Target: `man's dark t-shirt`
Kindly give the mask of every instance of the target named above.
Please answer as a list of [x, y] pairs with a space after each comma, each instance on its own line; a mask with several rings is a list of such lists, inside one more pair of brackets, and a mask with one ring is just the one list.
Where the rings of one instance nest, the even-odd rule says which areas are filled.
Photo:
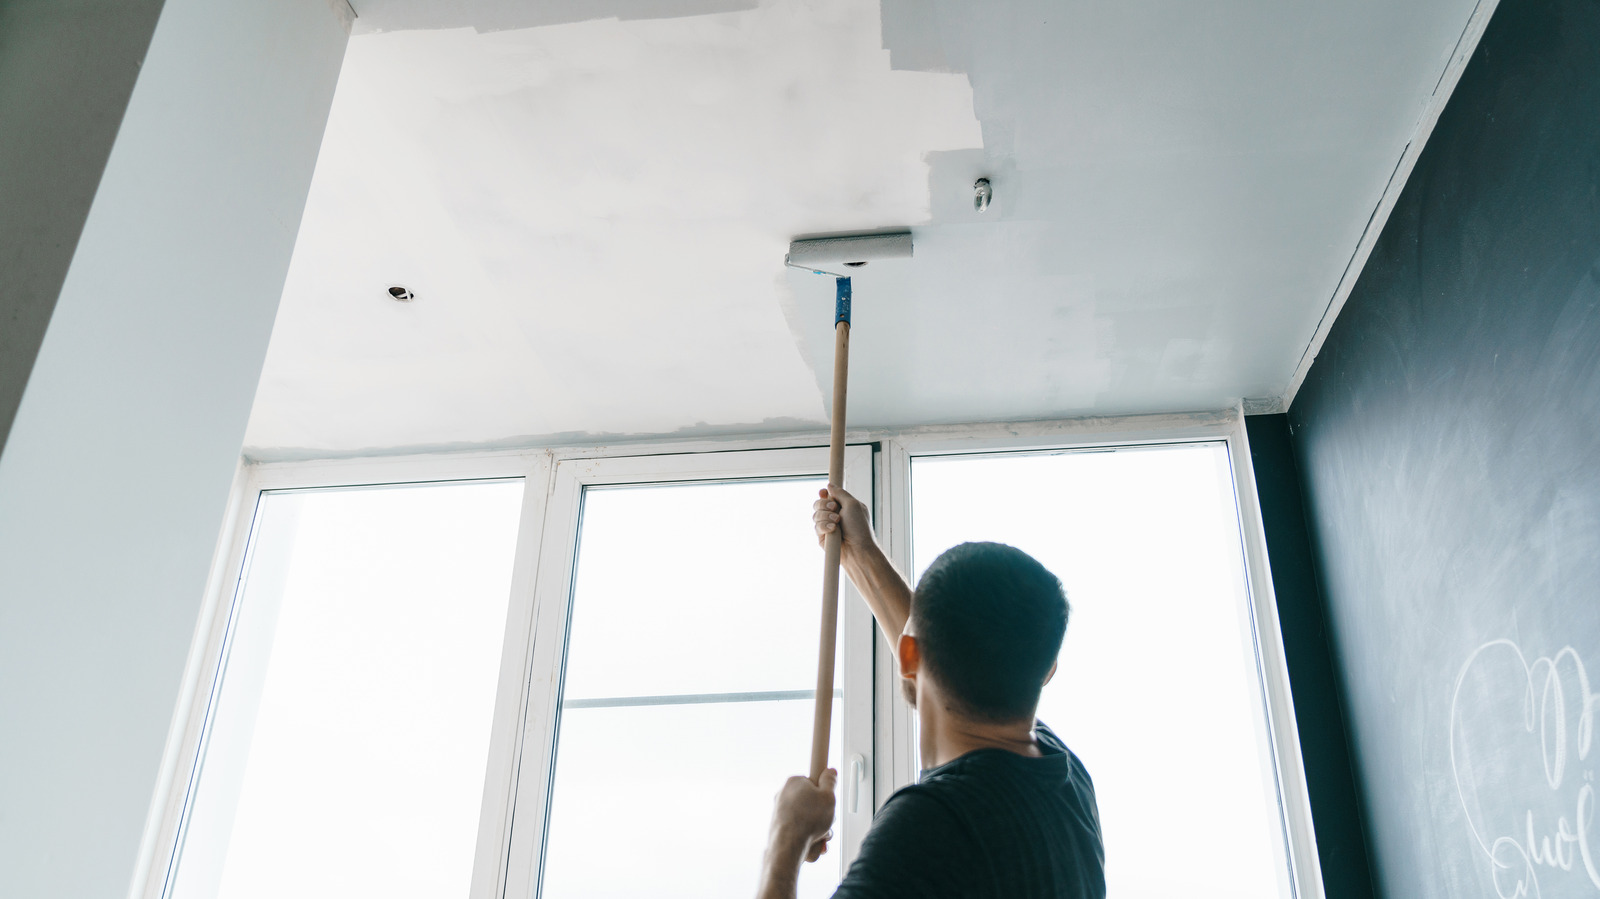
[[1079, 759], [1041, 721], [1035, 735], [1043, 757], [1026, 757], [1001, 749], [981, 749], [924, 772], [920, 782], [897, 791], [878, 812], [834, 899], [886, 899], [892, 897], [992, 897], [996, 899], [1102, 899], [1105, 895], [1103, 848], [1093, 784]]

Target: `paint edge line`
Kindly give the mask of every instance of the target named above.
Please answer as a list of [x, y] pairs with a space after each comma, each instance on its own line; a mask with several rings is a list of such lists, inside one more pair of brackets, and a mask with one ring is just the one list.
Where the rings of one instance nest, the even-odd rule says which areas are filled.
[[1327, 338], [1333, 324], [1349, 297], [1432, 132], [1473, 55], [1489, 22], [1498, 6], [1499, 0], [1478, 0], [1408, 142], [1404, 148], [1377, 204], [1372, 213], [1311, 338], [1301, 356], [1283, 394], [1281, 404], [1285, 411], [1291, 406]]

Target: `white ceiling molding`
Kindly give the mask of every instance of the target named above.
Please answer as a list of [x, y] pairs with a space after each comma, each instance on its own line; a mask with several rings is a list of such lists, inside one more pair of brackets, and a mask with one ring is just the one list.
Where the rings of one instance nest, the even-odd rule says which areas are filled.
[[1500, 0], [1479, 0], [1426, 106], [1413, 135], [1401, 155], [1328, 304], [1295, 369], [1282, 399], [1281, 406], [1286, 410], [1292, 403], [1316, 359], [1333, 325], [1354, 287], [1424, 147], [1476, 48]]

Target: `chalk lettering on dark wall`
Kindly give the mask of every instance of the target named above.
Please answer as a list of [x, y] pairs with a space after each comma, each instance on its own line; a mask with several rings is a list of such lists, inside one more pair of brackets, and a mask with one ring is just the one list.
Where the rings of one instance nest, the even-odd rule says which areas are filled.
[[1499, 639], [1484, 643], [1467, 657], [1456, 680], [1450, 707], [1449, 731], [1451, 772], [1466, 823], [1501, 898], [1540, 897], [1540, 874], [1561, 871], [1584, 877], [1600, 892], [1600, 834], [1596, 834], [1594, 768], [1590, 760], [1595, 712], [1600, 699], [1594, 694], [1582, 659], [1571, 645], [1531, 661], [1515, 640]]

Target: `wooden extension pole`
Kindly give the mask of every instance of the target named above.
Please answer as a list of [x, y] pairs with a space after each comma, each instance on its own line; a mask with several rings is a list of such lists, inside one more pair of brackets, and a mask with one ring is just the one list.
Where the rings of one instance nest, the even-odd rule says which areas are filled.
[[[824, 540], [825, 557], [823, 581], [821, 626], [812, 747], [809, 776], [814, 783], [819, 782], [828, 760], [834, 688], [835, 650], [837, 632], [842, 528], [835, 528]], [[837, 281], [835, 350], [828, 482], [841, 488], [844, 483], [844, 450], [850, 318], [851, 286], [849, 277], [839, 277]]]

